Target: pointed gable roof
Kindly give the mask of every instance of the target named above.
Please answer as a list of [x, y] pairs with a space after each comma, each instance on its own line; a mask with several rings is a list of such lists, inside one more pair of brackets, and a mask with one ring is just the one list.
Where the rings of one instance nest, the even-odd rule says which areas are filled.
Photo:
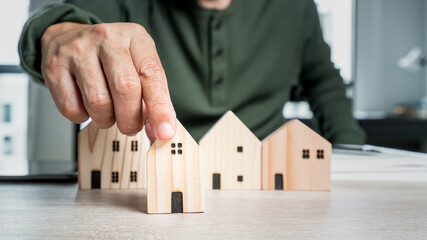
[[224, 128], [230, 125], [241, 128], [243, 132], [247, 133], [259, 142], [261, 142], [246, 125], [230, 110], [229, 110], [216, 122], [200, 140], [201, 143], [205, 138], [209, 137], [213, 132], [214, 132]]
[[[316, 132], [306, 125], [297, 119], [292, 119], [294, 120], [290, 120], [262, 140], [262, 142], [265, 142], [270, 140], [276, 136], [279, 132], [285, 131], [289, 129], [295, 128], [303, 131], [307, 134], [311, 134], [313, 138], [322, 142], [329, 143], [328, 141]], [[303, 132], [299, 132], [298, 134], [304, 134]]]

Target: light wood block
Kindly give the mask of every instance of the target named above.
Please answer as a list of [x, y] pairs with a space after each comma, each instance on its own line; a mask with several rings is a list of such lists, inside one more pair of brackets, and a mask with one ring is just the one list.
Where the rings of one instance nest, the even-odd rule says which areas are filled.
[[256, 190], [261, 189], [261, 143], [258, 139], [233, 112], [229, 111], [218, 120], [218, 121], [206, 134], [200, 141], [200, 145], [205, 154], [206, 164], [206, 189], [212, 189], [237, 190]]
[[199, 146], [177, 119], [177, 132], [173, 139], [165, 142], [156, 140], [151, 147], [147, 155], [148, 182], [147, 187], [147, 213], [174, 213], [181, 212], [185, 213], [196, 212], [205, 212], [204, 170], [203, 153]]
[[78, 133], [78, 170], [79, 189], [86, 189], [98, 188], [105, 189], [138, 189], [146, 187], [146, 154], [150, 146], [150, 142], [147, 136], [144, 129], [139, 133], [133, 137], [129, 137], [120, 133], [116, 125], [108, 129], [100, 129], [92, 122]]
[[285, 190], [302, 190], [329, 191], [331, 187], [330, 178], [330, 162], [332, 149], [332, 145], [325, 139], [298, 120], [291, 120], [270, 135], [262, 141], [262, 190], [280, 190], [280, 185]]

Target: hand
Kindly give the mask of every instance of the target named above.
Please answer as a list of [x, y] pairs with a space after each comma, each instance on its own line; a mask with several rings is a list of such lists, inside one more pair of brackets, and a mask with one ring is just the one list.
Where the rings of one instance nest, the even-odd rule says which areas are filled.
[[176, 133], [176, 115], [169, 94], [166, 76], [157, 53], [154, 42], [150, 36], [141, 25], [130, 23], [114, 23], [90, 25], [65, 22], [50, 26], [43, 35], [41, 40], [42, 48], [42, 73], [44, 77], [45, 83], [51, 94], [59, 111], [67, 118], [74, 123], [82, 123], [90, 117], [98, 127], [105, 129], [111, 127], [116, 122], [121, 133], [128, 135], [134, 135], [142, 130], [145, 122], [147, 133], [150, 139], [170, 140]]

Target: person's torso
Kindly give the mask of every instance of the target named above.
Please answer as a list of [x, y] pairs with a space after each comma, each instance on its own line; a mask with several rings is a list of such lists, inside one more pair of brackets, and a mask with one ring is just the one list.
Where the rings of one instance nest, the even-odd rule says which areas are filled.
[[149, 13], [140, 13], [135, 1], [128, 1], [127, 20], [142, 24], [153, 38], [167, 76], [171, 96], [178, 118], [197, 141], [227, 110], [232, 110], [259, 138], [263, 138], [284, 123], [282, 112], [284, 104], [289, 98], [291, 88], [299, 78], [303, 45], [301, 30], [304, 14], [305, 1], [289, 0], [262, 1], [256, 0], [233, 0], [229, 8], [223, 11], [207, 10], [196, 5], [195, 1], [161, 0], [150, 1]]

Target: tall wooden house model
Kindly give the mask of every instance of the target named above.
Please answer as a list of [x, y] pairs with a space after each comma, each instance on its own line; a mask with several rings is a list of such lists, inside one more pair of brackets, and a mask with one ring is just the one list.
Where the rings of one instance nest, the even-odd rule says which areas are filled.
[[206, 189], [221, 189], [228, 190], [232, 189], [249, 190], [256, 190], [261, 188], [261, 143], [258, 139], [244, 124], [234, 113], [228, 110], [206, 134], [200, 141], [200, 146], [203, 150], [205, 154], [206, 164]]
[[203, 153], [199, 146], [177, 119], [177, 130], [175, 135], [171, 141], [155, 141], [148, 152], [147, 157], [147, 171], [148, 175], [147, 190], [147, 207], [148, 213], [175, 213], [204, 212], [205, 207], [204, 174], [204, 168]]
[[298, 120], [291, 120], [275, 131], [262, 141], [262, 190], [308, 190], [327, 191], [331, 189], [330, 176], [330, 163], [332, 148], [330, 143]]
[[108, 129], [100, 129], [92, 122], [78, 133], [78, 180], [80, 189], [134, 189], [146, 187], [146, 177], [145, 156], [150, 144], [149, 140], [143, 130], [133, 137], [129, 137], [120, 133], [116, 124]]

